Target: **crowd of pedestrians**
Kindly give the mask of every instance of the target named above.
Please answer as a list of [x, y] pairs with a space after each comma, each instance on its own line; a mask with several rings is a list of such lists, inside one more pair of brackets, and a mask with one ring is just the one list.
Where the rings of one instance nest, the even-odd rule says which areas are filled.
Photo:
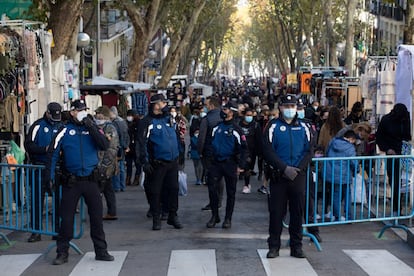
[[[113, 257], [107, 252], [102, 220], [118, 220], [116, 208], [116, 193], [125, 191], [127, 186], [143, 183], [149, 207], [146, 215], [152, 219], [152, 230], [161, 230], [163, 220], [176, 229], [184, 228], [179, 217], [179, 172], [194, 170], [195, 179], [188, 179], [188, 184], [207, 185], [209, 202], [201, 209], [211, 211], [211, 218], [206, 223], [206, 228], [212, 228], [221, 222], [220, 207], [225, 206], [222, 228], [231, 228], [237, 193], [246, 196], [256, 190], [261, 194], [268, 195], [269, 219], [268, 259], [279, 256], [280, 240], [284, 218], [288, 206], [290, 217], [289, 227], [291, 256], [299, 258], [307, 257], [302, 249], [302, 223], [304, 216], [305, 201], [306, 171], [313, 157], [342, 157], [373, 154], [372, 145], [372, 127], [365, 121], [363, 105], [359, 102], [354, 103], [350, 114], [344, 114], [340, 106], [321, 106], [318, 101], [275, 90], [265, 82], [227, 87], [207, 98], [190, 90], [185, 93], [186, 104], [179, 107], [168, 106], [166, 97], [161, 93], [155, 93], [149, 98], [147, 116], [133, 109], [128, 110], [126, 118], [119, 116], [116, 107], [102, 106], [88, 115], [85, 103], [79, 99], [72, 103], [68, 123], [61, 122], [61, 106], [57, 103], [50, 103], [44, 116], [32, 125], [25, 146], [33, 164], [44, 164], [52, 168], [45, 172], [43, 183], [32, 183], [32, 188], [40, 192], [42, 197], [35, 193], [35, 212], [42, 208], [44, 195], [51, 182], [60, 182], [56, 176], [58, 171], [66, 176], [66, 181], [57, 184], [63, 187], [61, 206], [61, 223], [56, 227], [58, 251], [54, 264], [64, 264], [68, 257], [68, 244], [72, 237], [73, 217], [79, 197], [84, 195], [91, 220], [91, 236], [94, 243], [97, 260], [112, 261]], [[402, 140], [409, 139], [410, 133], [405, 106], [396, 105], [391, 114], [384, 117], [379, 126], [377, 137], [380, 149], [389, 154], [400, 154]], [[323, 214], [338, 220], [343, 216], [350, 217], [349, 200], [349, 190], [340, 193], [342, 184], [350, 184], [337, 173], [328, 179], [333, 187], [333, 202], [327, 202]], [[307, 229], [321, 242], [318, 227]], [[186, 156], [192, 160], [194, 166], [183, 168]], [[103, 213], [101, 192], [107, 204], [107, 213]], [[28, 241], [33, 242], [40, 240], [40, 235], [34, 233]], [[252, 187], [251, 179], [256, 175], [260, 185]], [[41, 218], [35, 218], [32, 228], [38, 229]], [[238, 181], [244, 183], [238, 191]], [[88, 183], [84, 187], [78, 183]], [[338, 207], [344, 202], [344, 208]]]

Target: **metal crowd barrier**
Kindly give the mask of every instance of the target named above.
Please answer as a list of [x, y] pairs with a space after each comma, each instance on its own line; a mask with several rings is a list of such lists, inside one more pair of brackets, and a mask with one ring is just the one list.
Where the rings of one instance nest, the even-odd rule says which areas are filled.
[[[41, 201], [41, 185], [33, 185], [33, 183], [42, 183], [42, 172], [45, 167], [40, 165], [10, 165], [6, 163], [0, 163], [1, 188], [0, 191], [0, 229], [28, 232], [33, 233], [50, 236], [56, 236], [58, 231], [59, 223], [58, 209], [61, 196], [61, 185], [55, 189], [45, 192], [43, 206], [35, 211], [35, 200]], [[84, 227], [83, 223], [85, 219], [84, 204], [82, 197], [79, 204], [79, 212], [75, 215], [74, 224], [74, 239], [78, 239], [82, 237], [84, 231]], [[0, 236], [8, 245], [12, 245], [10, 241], [4, 233], [0, 232]], [[80, 254], [84, 254], [72, 241], [69, 245]], [[46, 254], [55, 246], [55, 242], [47, 248]]]
[[[309, 236], [320, 252], [321, 246], [314, 236], [306, 231], [307, 227], [378, 221], [385, 222], [385, 225], [378, 235], [379, 239], [388, 228], [399, 228], [408, 232], [408, 226], [399, 223], [400, 220], [408, 219], [407, 224], [411, 224], [411, 220], [414, 215], [413, 200], [413, 174], [414, 155], [379, 155], [377, 156], [364, 156], [337, 158], [313, 158], [307, 170], [307, 178], [305, 206], [304, 215], [305, 219], [304, 228], [304, 235]], [[388, 179], [387, 172], [393, 176]]]

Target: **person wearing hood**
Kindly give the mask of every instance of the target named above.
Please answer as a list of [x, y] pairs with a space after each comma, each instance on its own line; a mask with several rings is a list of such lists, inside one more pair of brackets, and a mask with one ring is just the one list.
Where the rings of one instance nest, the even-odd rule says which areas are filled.
[[115, 127], [110, 120], [110, 109], [106, 106], [102, 106], [95, 110], [95, 121], [97, 125], [103, 132], [107, 138], [110, 144], [107, 150], [98, 152], [99, 162], [97, 167], [99, 171], [100, 178], [98, 181], [99, 186], [105, 198], [107, 206], [107, 214], [103, 216], [104, 220], [117, 220], [116, 203], [115, 191], [113, 190], [111, 178], [115, 175], [118, 168], [117, 156], [119, 145], [119, 139], [117, 131]]
[[306, 256], [302, 249], [302, 225], [306, 183], [306, 171], [309, 163], [312, 157], [310, 149], [310, 143], [305, 128], [297, 118], [297, 104], [295, 95], [288, 94], [281, 97], [281, 101], [279, 107], [281, 113], [280, 117], [269, 122], [264, 133], [263, 146], [263, 155], [266, 162], [272, 169], [269, 187], [270, 191], [268, 203], [269, 207], [269, 235], [268, 242], [269, 250], [267, 254], [267, 258], [275, 258], [279, 256], [279, 251], [281, 244], [281, 235], [283, 227], [283, 219], [289, 202], [290, 220], [289, 224], [290, 244], [290, 255], [297, 258], [305, 258]]
[[145, 173], [145, 182], [144, 186], [150, 206], [150, 210], [153, 220], [152, 230], [161, 230], [161, 199], [163, 191], [167, 191], [168, 196], [167, 200], [168, 212], [167, 224], [172, 226], [177, 229], [181, 229], [182, 225], [179, 220], [177, 215], [178, 207], [178, 190], [179, 192], [178, 179], [179, 137], [175, 129], [173, 119], [170, 115], [168, 106], [165, 97], [161, 94], [155, 94], [150, 99], [150, 113], [143, 119], [139, 125], [137, 134], [138, 144], [140, 148], [139, 159]]
[[[349, 220], [352, 218], [351, 209], [351, 187], [354, 174], [359, 170], [357, 160], [333, 160], [326, 163], [327, 180], [326, 185], [333, 185], [333, 201], [332, 203], [333, 215], [336, 221], [345, 220]], [[327, 157], [351, 157], [356, 156], [355, 144], [356, 140], [356, 135], [353, 130], [349, 130], [344, 133], [343, 137], [337, 137], [332, 139], [328, 146], [327, 153]], [[344, 206], [342, 209], [340, 207], [342, 201], [344, 201]], [[344, 212], [345, 217], [340, 212], [340, 210]]]
[[[376, 141], [379, 149], [389, 155], [401, 155], [403, 141], [411, 141], [410, 114], [404, 104], [398, 103], [393, 108], [390, 113], [383, 116], [378, 126], [376, 134]], [[393, 212], [399, 212], [398, 207], [398, 201], [400, 190], [400, 163], [398, 159], [387, 159], [387, 170], [388, 182], [391, 187], [394, 182], [393, 197]]]
[[110, 109], [110, 118], [117, 130], [119, 139], [119, 149], [117, 157], [119, 164], [119, 173], [118, 173], [112, 177], [112, 184], [115, 192], [124, 191], [126, 188], [125, 161], [125, 154], [130, 151], [129, 146], [129, 142], [130, 140], [128, 132], [128, 127], [127, 123], [123, 118], [118, 115], [118, 109], [113, 105]]
[[[42, 118], [39, 119], [32, 124], [27, 135], [24, 143], [25, 149], [29, 156], [31, 165], [46, 165], [47, 161], [47, 153], [49, 145], [52, 139], [63, 126], [61, 119], [62, 106], [56, 102], [52, 102], [47, 105], [47, 109]], [[44, 174], [45, 170], [42, 170], [42, 174], [41, 178], [43, 181], [39, 181], [39, 175], [38, 177], [39, 170], [35, 170], [35, 176], [29, 178], [30, 182], [30, 187], [33, 205], [31, 219], [31, 228], [36, 231], [42, 231], [42, 217], [44, 202], [45, 192], [51, 193], [49, 183], [44, 182], [48, 179]], [[27, 242], [36, 242], [41, 240], [41, 235], [37, 233], [33, 232]]]

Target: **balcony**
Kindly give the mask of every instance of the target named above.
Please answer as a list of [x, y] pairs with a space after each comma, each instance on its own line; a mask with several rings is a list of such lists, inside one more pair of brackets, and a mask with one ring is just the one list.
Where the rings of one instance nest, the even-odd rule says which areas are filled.
[[[396, 6], [392, 4], [388, 4], [380, 3], [379, 11], [379, 15], [384, 16], [384, 17], [398, 21], [403, 21], [404, 19], [404, 11], [403, 7], [399, 6]], [[378, 15], [378, 6], [376, 1], [373, 1], [370, 5], [369, 9], [371, 14]]]
[[122, 16], [120, 11], [115, 9], [107, 9], [101, 11], [101, 18], [100, 29], [101, 29], [100, 33], [101, 39], [108, 40], [121, 33], [128, 29], [130, 25], [126, 17]]

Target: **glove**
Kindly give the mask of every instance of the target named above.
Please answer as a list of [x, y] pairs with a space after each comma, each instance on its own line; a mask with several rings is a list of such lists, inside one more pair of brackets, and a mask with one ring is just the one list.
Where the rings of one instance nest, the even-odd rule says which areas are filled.
[[143, 169], [146, 174], [152, 174], [154, 170], [153, 166], [149, 163], [145, 163], [147, 164], [144, 164]]
[[82, 121], [84, 125], [88, 128], [91, 128], [94, 124], [94, 122], [92, 117], [89, 113], [88, 116], [83, 119]]
[[290, 180], [293, 181], [297, 176], [300, 171], [301, 170], [295, 167], [289, 166], [287, 166], [284, 171], [284, 176]]

